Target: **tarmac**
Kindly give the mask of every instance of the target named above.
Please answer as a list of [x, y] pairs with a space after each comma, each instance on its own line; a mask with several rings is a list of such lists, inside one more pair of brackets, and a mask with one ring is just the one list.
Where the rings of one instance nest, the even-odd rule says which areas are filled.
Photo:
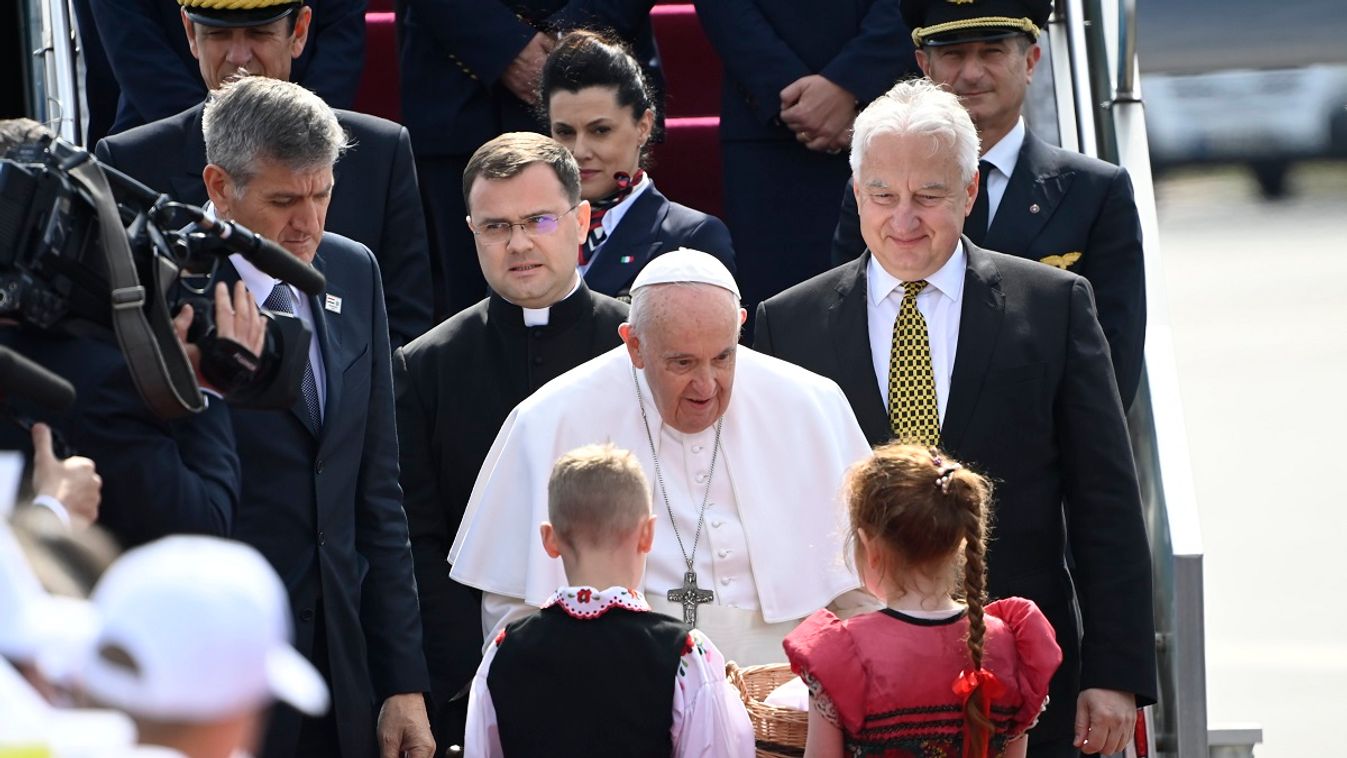
[[1249, 173], [1234, 168], [1173, 173], [1156, 182], [1161, 248], [1182, 400], [1205, 549], [1205, 606], [1208, 714], [1211, 727], [1258, 723], [1265, 733], [1256, 758], [1288, 758], [1346, 754], [1339, 726], [1347, 711], [1347, 559], [1343, 546], [1347, 517], [1347, 305], [1347, 163], [1317, 163], [1293, 169], [1293, 194], [1285, 200], [1263, 201]]

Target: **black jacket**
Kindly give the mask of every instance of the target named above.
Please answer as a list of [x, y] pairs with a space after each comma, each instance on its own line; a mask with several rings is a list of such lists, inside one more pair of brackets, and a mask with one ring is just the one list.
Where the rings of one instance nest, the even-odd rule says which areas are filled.
[[[339, 311], [313, 295], [308, 298], [322, 352], [326, 391], [321, 429], [312, 429], [301, 398], [290, 410], [266, 411], [230, 409], [243, 471], [243, 489], [232, 536], [257, 548], [273, 565], [289, 592], [298, 651], [312, 657], [319, 612], [325, 634], [333, 713], [343, 758], [375, 755], [375, 726], [379, 705], [391, 694], [429, 691], [429, 683], [422, 651], [415, 582], [399, 483], [392, 381], [383, 294], [374, 258], [364, 246], [333, 234], [324, 234], [314, 264], [327, 278], [327, 296], [341, 298]], [[296, 711], [277, 707], [268, 728], [264, 757], [293, 756], [301, 724]], [[237, 274], [230, 265], [222, 278]]]
[[592, 290], [615, 297], [629, 296], [630, 287], [639, 271], [658, 255], [685, 247], [708, 253], [719, 259], [733, 273], [735, 269], [733, 248], [728, 230], [720, 219], [669, 200], [652, 185], [635, 199], [611, 234], [599, 248], [598, 254], [585, 274], [585, 282]]

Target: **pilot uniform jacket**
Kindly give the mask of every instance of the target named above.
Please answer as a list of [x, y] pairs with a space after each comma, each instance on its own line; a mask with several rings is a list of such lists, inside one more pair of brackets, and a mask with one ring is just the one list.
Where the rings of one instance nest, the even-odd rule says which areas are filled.
[[478, 472], [501, 426], [514, 407], [548, 381], [620, 344], [617, 327], [627, 319], [627, 305], [592, 291], [582, 283], [569, 297], [551, 307], [547, 326], [525, 326], [522, 309], [495, 294], [458, 313], [396, 352], [393, 359], [404, 500], [416, 566], [427, 660], [431, 669], [437, 738], [444, 742], [446, 731], [461, 741], [467, 697], [454, 712], [447, 702], [471, 681], [481, 657], [482, 637], [479, 592], [450, 580], [447, 558]]
[[649, 187], [635, 198], [609, 237], [602, 243], [584, 276], [586, 284], [593, 290], [615, 297], [629, 298], [631, 285], [641, 269], [658, 255], [684, 247], [708, 253], [719, 259], [733, 273], [735, 269], [734, 251], [729, 232], [720, 219], [671, 201], [653, 186]]
[[611, 31], [629, 44], [658, 91], [662, 90], [656, 49], [649, 14], [652, 0], [407, 0], [397, 0], [403, 120], [413, 135], [418, 157], [457, 155], [466, 157], [491, 138], [508, 131], [546, 131], [536, 112], [512, 94], [500, 81], [504, 72], [536, 33], [595, 27]]
[[[395, 348], [423, 333], [432, 325], [428, 241], [408, 132], [393, 121], [339, 109], [335, 115], [354, 143], [334, 166], [335, 184], [325, 223], [325, 230], [346, 236], [371, 248], [378, 260], [386, 294], [390, 337]], [[101, 140], [96, 149], [98, 159], [179, 201], [202, 206], [208, 199], [201, 174], [206, 164], [201, 103], [178, 114]]]
[[[1123, 408], [1129, 408], [1140, 382], [1146, 322], [1146, 305], [1141, 228], [1130, 179], [1125, 169], [1078, 153], [1052, 146], [1027, 131], [1017, 162], [982, 244], [986, 248], [1038, 261], [1079, 274], [1089, 281], [1095, 293], [1099, 320], [1108, 341]], [[858, 258], [865, 250], [859, 224], [857, 203], [849, 180], [842, 199], [841, 213], [833, 244], [834, 265]]]
[[[200, 75], [198, 62], [192, 55], [182, 21], [180, 4], [172, 0], [94, 0], [91, 4], [97, 31], [121, 91], [116, 120], [110, 133], [116, 133], [174, 115], [205, 98], [208, 90]], [[314, 92], [335, 108], [350, 108], [354, 103], [364, 64], [366, 0], [307, 0], [314, 12], [303, 52], [292, 64], [291, 79]]]
[[[1036, 602], [1053, 625], [1065, 658], [1050, 687], [1051, 703], [1030, 739], [1071, 737], [1077, 693], [1081, 688], [1106, 688], [1136, 693], [1139, 706], [1154, 702], [1156, 691], [1150, 560], [1129, 436], [1088, 282], [1075, 274], [974, 246], [964, 237], [967, 264], [955, 360], [941, 432], [941, 448], [995, 482], [993, 539], [988, 554], [989, 593], [994, 599], [1021, 595]], [[880, 445], [891, 438], [888, 412], [873, 369], [867, 322], [867, 270], [869, 252], [761, 304], [754, 348], [836, 380], [846, 394], [869, 442]], [[1075, 562], [1067, 568], [1067, 549]]]
[[887, 91], [897, 80], [916, 72], [913, 45], [899, 11], [899, 0], [839, 0], [821, 5], [817, 0], [698, 0], [696, 7], [701, 24], [724, 64], [720, 122], [725, 207], [723, 216], [736, 242], [737, 276], [747, 307], [829, 268], [828, 246], [836, 221], [836, 197], [849, 172], [846, 154], [831, 155], [805, 148], [780, 120], [781, 90], [805, 75], [819, 74], [852, 94], [860, 107]]
[[[256, 548], [269, 560], [287, 587], [293, 615], [297, 650], [312, 659], [318, 628], [324, 629], [328, 660], [314, 663], [328, 674], [337, 739], [344, 758], [375, 756], [376, 717], [383, 700], [392, 694], [429, 691], [407, 526], [401, 504], [391, 368], [382, 287], [374, 257], [362, 244], [325, 232], [313, 265], [326, 276], [326, 297], [308, 297], [323, 358], [326, 392], [320, 430], [312, 428], [302, 398], [287, 410], [230, 409], [243, 471], [243, 488], [232, 536]], [[298, 711], [277, 707], [272, 713], [263, 756], [293, 756], [301, 724]], [[237, 272], [226, 262], [221, 280], [237, 279]]]

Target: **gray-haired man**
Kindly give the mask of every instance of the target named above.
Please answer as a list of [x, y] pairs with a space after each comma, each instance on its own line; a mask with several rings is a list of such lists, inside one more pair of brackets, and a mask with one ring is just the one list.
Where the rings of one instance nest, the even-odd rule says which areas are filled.
[[380, 756], [432, 756], [434, 750], [421, 693], [428, 689], [405, 516], [401, 508], [386, 315], [377, 264], [367, 247], [323, 230], [333, 185], [332, 168], [347, 139], [330, 108], [313, 94], [292, 83], [250, 76], [225, 86], [207, 106], [203, 118], [208, 163], [203, 178], [216, 213], [266, 236], [325, 273], [328, 288], [322, 298], [305, 296], [236, 257], [220, 278], [242, 280], [263, 308], [294, 313], [310, 327], [309, 363], [295, 407], [285, 411], [231, 410], [243, 475], [243, 488], [233, 536], [258, 548], [285, 581], [295, 619], [296, 645], [322, 672], [333, 694], [333, 707], [324, 720], [305, 719], [289, 708], [278, 709], [272, 716], [263, 756], [369, 756], [375, 752], [375, 703], [382, 703], [377, 728]]

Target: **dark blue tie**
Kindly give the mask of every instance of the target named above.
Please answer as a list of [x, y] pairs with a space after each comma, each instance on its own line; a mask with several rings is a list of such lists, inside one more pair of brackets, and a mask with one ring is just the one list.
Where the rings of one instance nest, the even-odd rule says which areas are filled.
[[[301, 386], [301, 394], [310, 419], [315, 429], [321, 428], [321, 412], [314, 371], [311, 364], [306, 358], [305, 369]], [[262, 305], [265, 309], [276, 312], [294, 315], [294, 303], [289, 286], [282, 282], [278, 282]]]
[[989, 212], [988, 185], [990, 176], [995, 167], [989, 162], [984, 160], [979, 163], [980, 178], [978, 192], [972, 209], [967, 218], [964, 228], [964, 232], [975, 245], [982, 246], [990, 223]]

